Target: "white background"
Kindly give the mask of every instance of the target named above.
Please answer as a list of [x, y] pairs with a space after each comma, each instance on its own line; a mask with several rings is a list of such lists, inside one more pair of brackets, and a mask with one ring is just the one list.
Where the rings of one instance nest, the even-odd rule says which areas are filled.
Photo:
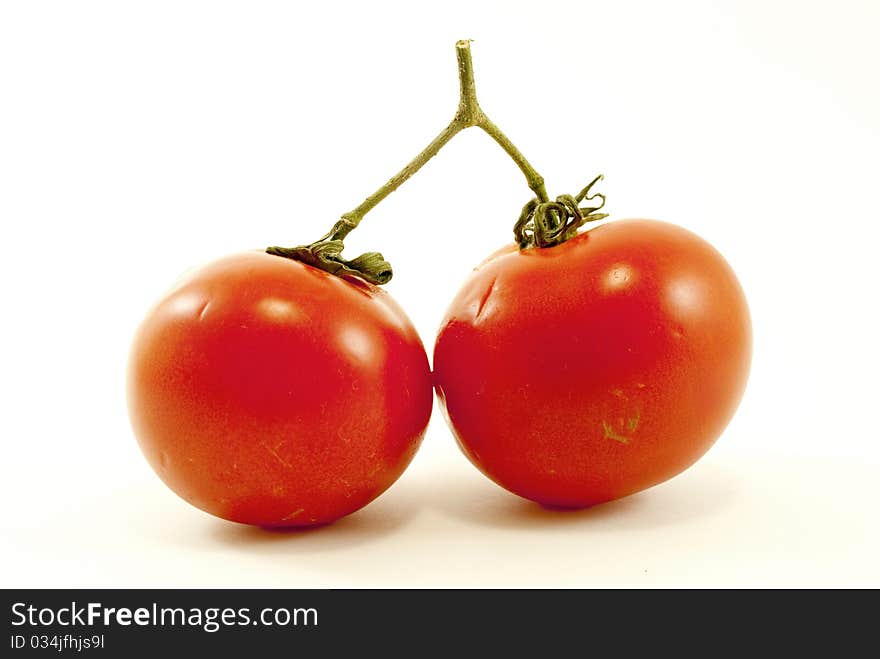
[[[126, 2], [5, 2], [0, 9], [0, 241], [2, 421], [0, 583], [5, 586], [880, 586], [878, 378], [878, 189], [880, 150], [880, 4], [873, 2], [445, 2], [440, 3]], [[654, 217], [688, 226], [718, 247], [738, 272], [754, 313], [755, 349], [751, 381], [739, 412], [713, 450], [690, 471], [645, 493], [579, 513], [547, 512], [487, 482], [460, 454], [436, 409], [422, 451], [397, 485], [362, 512], [319, 530], [276, 534], [217, 520], [179, 501], [151, 472], [132, 437], [125, 410], [124, 373], [130, 337], [148, 307], [184, 269], [241, 249], [312, 241], [398, 169], [447, 123], [457, 102], [454, 40], [472, 37], [481, 104], [547, 179], [550, 195], [575, 191], [601, 171], [612, 217]], [[485, 135], [469, 130], [370, 215], [350, 239], [347, 254], [378, 248], [396, 267], [390, 291], [408, 312], [430, 350], [442, 312], [473, 265], [510, 239], [511, 224], [530, 195], [517, 169]]]

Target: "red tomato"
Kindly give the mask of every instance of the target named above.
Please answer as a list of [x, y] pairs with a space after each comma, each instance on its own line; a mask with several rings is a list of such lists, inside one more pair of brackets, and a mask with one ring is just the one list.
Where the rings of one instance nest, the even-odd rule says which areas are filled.
[[432, 402], [430, 370], [424, 348], [408, 318], [387, 293], [361, 280], [339, 278], [301, 263], [257, 251], [224, 258], [190, 275], [152, 310], [135, 336], [129, 367], [129, 408], [134, 431], [150, 464], [172, 490], [200, 509], [229, 520], [263, 526], [306, 526], [330, 522], [365, 506], [399, 478], [417, 450], [428, 423]]
[[437, 338], [434, 355], [435, 383], [442, 408], [465, 454], [486, 475], [510, 491], [548, 506], [581, 507], [616, 499], [658, 484], [687, 468], [709, 449], [731, 418], [743, 394], [751, 360], [751, 330], [747, 304], [736, 276], [719, 253], [696, 235], [674, 225], [649, 220], [632, 220], [607, 223], [555, 247], [520, 250], [513, 245], [494, 254], [473, 273], [450, 307]]

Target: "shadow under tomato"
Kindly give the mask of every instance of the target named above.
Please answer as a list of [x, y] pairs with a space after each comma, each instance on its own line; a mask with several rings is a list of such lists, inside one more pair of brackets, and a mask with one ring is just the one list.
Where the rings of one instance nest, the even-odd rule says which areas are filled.
[[210, 520], [214, 526], [210, 532], [216, 540], [224, 544], [251, 552], [263, 550], [287, 553], [319, 553], [348, 548], [385, 537], [404, 527], [418, 511], [418, 504], [404, 494], [389, 491], [359, 511], [332, 523], [307, 527], [273, 528], [252, 526], [219, 520]]
[[435, 482], [432, 488], [439, 494], [429, 498], [433, 507], [443, 514], [470, 524], [500, 528], [517, 529], [582, 526], [620, 530], [640, 530], [687, 523], [693, 520], [716, 514], [732, 502], [739, 487], [737, 475], [717, 464], [701, 462], [673, 479], [642, 492], [617, 500], [586, 508], [576, 509], [543, 506], [510, 493], [486, 479], [470, 478], [463, 482], [460, 477], [454, 489]]

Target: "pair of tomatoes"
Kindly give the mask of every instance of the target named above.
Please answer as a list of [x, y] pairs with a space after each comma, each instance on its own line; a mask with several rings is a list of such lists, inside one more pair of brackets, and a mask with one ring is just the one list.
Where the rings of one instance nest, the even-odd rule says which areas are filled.
[[708, 243], [680, 227], [655, 221], [629, 220], [604, 224], [554, 247], [502, 248], [475, 270], [449, 308], [435, 344], [432, 374], [421, 340], [403, 310], [382, 289], [354, 278], [341, 278], [296, 261], [256, 251], [228, 257], [199, 270], [171, 291], [150, 313], [135, 336], [129, 371], [130, 416], [143, 452], [166, 485], [195, 506], [224, 519], [264, 526], [305, 526], [327, 523], [362, 508], [393, 484], [413, 457], [429, 423], [433, 388], [462, 451], [487, 476], [510, 491], [548, 506], [583, 507], [626, 496], [672, 477], [696, 461], [718, 437], [734, 413], [745, 387], [751, 356], [750, 320], [744, 295], [730, 266]]

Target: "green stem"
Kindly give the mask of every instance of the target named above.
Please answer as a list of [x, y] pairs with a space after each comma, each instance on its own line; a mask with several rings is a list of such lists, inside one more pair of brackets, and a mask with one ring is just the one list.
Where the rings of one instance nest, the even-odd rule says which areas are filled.
[[479, 105], [477, 98], [469, 40], [461, 40], [456, 43], [460, 92], [458, 108], [451, 122], [434, 140], [400, 171], [354, 209], [342, 215], [331, 231], [318, 241], [309, 245], [293, 248], [271, 247], [267, 249], [269, 253], [305, 262], [336, 274], [354, 274], [374, 283], [384, 283], [391, 278], [391, 267], [379, 253], [368, 253], [350, 261], [344, 260], [341, 256], [344, 238], [359, 225], [365, 215], [418, 171], [446, 145], [459, 132], [470, 127], [478, 127], [492, 137], [512, 159], [522, 172], [530, 189], [534, 192], [540, 203], [548, 201], [543, 179], [517, 148], [487, 116]]
[[400, 171], [354, 209], [342, 215], [342, 220], [331, 234], [338, 239], [343, 239], [358, 225], [365, 215], [413, 175], [442, 149], [461, 130], [471, 127], [477, 127], [483, 130], [495, 140], [513, 160], [523, 173], [529, 186], [542, 202], [548, 199], [544, 186], [544, 180], [518, 149], [488, 117], [478, 103], [469, 40], [461, 40], [456, 43], [460, 89], [459, 105], [453, 120], [431, 143]]
[[548, 198], [543, 177], [535, 170], [518, 149], [488, 117], [483, 115], [478, 126], [493, 138], [504, 150], [518, 166], [525, 176], [529, 187], [541, 202], [546, 202]]
[[338, 239], [343, 239], [358, 225], [365, 215], [413, 175], [432, 158], [459, 132], [465, 127], [460, 122], [453, 120], [431, 143], [400, 171], [375, 192], [368, 197], [356, 208], [342, 215], [331, 235]]

